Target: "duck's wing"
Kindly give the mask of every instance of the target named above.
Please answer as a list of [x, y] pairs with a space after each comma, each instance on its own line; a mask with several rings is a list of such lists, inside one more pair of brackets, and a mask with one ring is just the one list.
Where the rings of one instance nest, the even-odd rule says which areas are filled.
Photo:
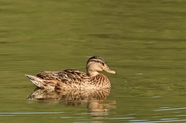
[[60, 71], [44, 71], [39, 73], [36, 75], [36, 76], [42, 79], [47, 80], [54, 80], [58, 78], [58, 72]]
[[67, 69], [63, 71], [45, 71], [41, 72], [38, 74], [36, 76], [42, 79], [47, 80], [56, 80], [64, 82], [78, 81], [82, 81], [88, 79], [89, 77], [86, 73], [75, 69]]

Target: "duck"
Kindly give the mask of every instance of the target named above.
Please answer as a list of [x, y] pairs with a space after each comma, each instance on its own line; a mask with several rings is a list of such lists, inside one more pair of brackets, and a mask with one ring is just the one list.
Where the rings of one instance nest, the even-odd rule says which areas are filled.
[[109, 80], [104, 74], [103, 74], [99, 72], [104, 71], [111, 74], [116, 74], [116, 72], [115, 71], [110, 69], [103, 58], [99, 56], [93, 56], [89, 58], [86, 64], [86, 72], [81, 71], [76, 69], [66, 69], [62, 71], [44, 71], [37, 74], [36, 76], [25, 74], [28, 78], [37, 88], [49, 90], [54, 91], [59, 91], [77, 89], [83, 90], [92, 89], [97, 90], [107, 88], [111, 88], [111, 84]]

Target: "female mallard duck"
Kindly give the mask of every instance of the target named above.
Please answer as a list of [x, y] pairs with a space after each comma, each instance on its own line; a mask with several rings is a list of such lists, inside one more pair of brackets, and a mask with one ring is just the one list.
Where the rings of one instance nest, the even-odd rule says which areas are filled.
[[98, 56], [92, 56], [87, 62], [86, 67], [87, 73], [78, 70], [72, 69], [67, 69], [63, 71], [47, 71], [41, 72], [35, 76], [30, 75], [26, 75], [30, 80], [36, 87], [45, 89], [50, 90], [61, 90], [80, 89], [95, 89], [110, 88], [110, 82], [108, 78], [104, 75], [98, 72], [105, 70], [103, 71], [113, 74], [117, 73], [114, 71], [109, 69], [109, 68], [106, 64], [104, 59]]

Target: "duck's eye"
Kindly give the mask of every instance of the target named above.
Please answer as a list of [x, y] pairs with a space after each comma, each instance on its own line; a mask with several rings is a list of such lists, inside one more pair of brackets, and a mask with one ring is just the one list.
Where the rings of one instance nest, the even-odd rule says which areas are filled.
[[100, 63], [104, 66], [106, 64], [102, 62]]

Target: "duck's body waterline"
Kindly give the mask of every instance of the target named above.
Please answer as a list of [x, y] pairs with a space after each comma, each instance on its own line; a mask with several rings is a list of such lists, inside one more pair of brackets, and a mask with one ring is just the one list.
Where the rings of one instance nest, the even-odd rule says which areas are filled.
[[51, 90], [60, 90], [79, 89], [84, 89], [82, 90], [89, 89], [95, 89], [110, 88], [111, 86], [109, 79], [104, 75], [98, 72], [104, 70], [109, 73], [115, 74], [115, 71], [110, 70], [103, 59], [103, 58], [96, 56], [94, 56], [90, 58], [87, 63], [87, 73], [77, 70], [71, 69], [67, 69], [63, 71], [45, 71], [40, 73], [35, 76], [30, 75], [26, 75], [30, 80], [36, 87]]

